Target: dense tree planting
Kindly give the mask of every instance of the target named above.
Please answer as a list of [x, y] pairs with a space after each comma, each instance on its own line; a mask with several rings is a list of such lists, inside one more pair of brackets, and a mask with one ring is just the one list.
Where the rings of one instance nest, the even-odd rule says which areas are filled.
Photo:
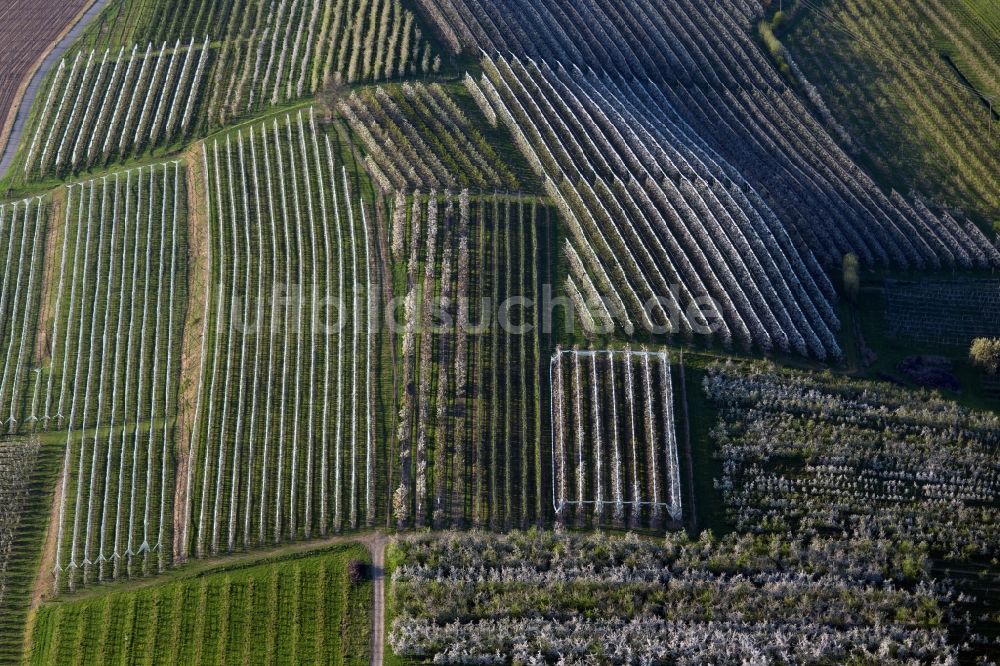
[[[652, 83], [624, 82], [596, 75], [576, 76], [566, 69], [500, 59], [485, 61], [486, 72], [481, 82], [487, 96], [545, 182], [546, 191], [558, 205], [570, 232], [572, 277], [602, 298], [620, 330], [630, 333], [637, 329], [683, 336], [712, 333], [722, 344], [785, 350], [825, 358], [841, 354], [834, 333], [839, 325], [831, 307], [832, 286], [812, 254], [798, 248], [771, 209], [733, 184], [731, 168], [703, 148], [694, 129], [665, 111], [669, 103]], [[707, 297], [716, 301], [712, 332], [693, 306]]]
[[227, 22], [227, 31], [213, 75], [215, 86], [208, 104], [209, 122], [222, 124], [250, 111], [316, 94], [328, 77], [335, 74], [348, 83], [386, 80], [419, 74], [427, 75], [440, 69], [440, 61], [411, 12], [398, 0], [283, 0], [272, 2], [256, 1], [237, 4]]
[[1000, 330], [1000, 280], [988, 278], [971, 278], [961, 279], [937, 277], [925, 277], [917, 280], [888, 279], [884, 281], [887, 332], [894, 337], [923, 345], [938, 345], [961, 348], [970, 346], [976, 338], [993, 338]]
[[726, 364], [713, 367], [705, 381], [705, 391], [720, 410], [720, 420], [713, 433], [723, 464], [723, 475], [716, 481], [724, 496], [728, 517], [740, 531], [826, 535], [845, 534], [858, 538], [889, 538], [926, 545], [935, 555], [949, 559], [989, 560], [1000, 554], [1000, 458], [996, 452], [1000, 437], [1000, 420], [993, 414], [967, 410], [927, 393], [917, 393], [889, 385], [848, 380], [831, 375], [810, 375], [781, 370], [766, 364]]
[[465, 81], [488, 118], [497, 117], [510, 128], [516, 143], [559, 206], [579, 258], [570, 289], [586, 297], [591, 282], [624, 333], [640, 327], [673, 334], [690, 335], [694, 321], [663, 313], [678, 306], [683, 315], [697, 298], [712, 296], [721, 319], [712, 333], [722, 344], [789, 351], [821, 358], [840, 357], [830, 283], [820, 266], [833, 267], [848, 253], [855, 253], [863, 264], [921, 268], [963, 265], [965, 258], [978, 265], [1000, 265], [1000, 253], [976, 226], [884, 192], [848, 157], [794, 95], [750, 37], [748, 27], [764, 13], [759, 4], [730, 1], [720, 3], [586, 2], [570, 8], [548, 3], [524, 12], [518, 3], [471, 0], [423, 0], [423, 6], [452, 50], [474, 46], [484, 50], [484, 77]]
[[16, 535], [20, 525], [23, 512], [29, 497], [31, 475], [37, 459], [40, 444], [37, 440], [5, 442], [0, 449], [0, 608], [9, 607], [7, 577]]
[[954, 653], [940, 624], [948, 590], [930, 583], [915, 585], [898, 581], [903, 555], [889, 542], [874, 540], [788, 540], [778, 537], [733, 536], [718, 541], [705, 534], [697, 541], [675, 534], [660, 542], [636, 538], [537, 532], [517, 533], [501, 536], [476, 533], [399, 538], [389, 554], [399, 565], [393, 573], [389, 599], [395, 616], [389, 639], [395, 653], [444, 664], [477, 663], [635, 663], [783, 661], [822, 664], [854, 661], [950, 663]]
[[51, 492], [55, 483], [56, 473], [60, 459], [58, 446], [45, 446], [40, 438], [33, 436], [29, 438], [7, 439], [0, 444], [0, 661], [12, 663], [19, 661], [23, 652], [24, 642], [22, 633], [39, 577], [38, 565], [46, 528], [49, 522]]
[[[864, 155], [877, 173], [897, 187], [913, 188], [946, 202], [979, 211], [995, 219], [1000, 207], [1000, 184], [993, 175], [1000, 169], [1000, 134], [997, 115], [1000, 110], [1000, 75], [998, 5], [988, 0], [924, 3], [889, 0], [868, 3], [853, 0], [826, 7], [809, 7], [784, 37], [786, 54], [792, 54], [840, 123], [851, 133], [853, 148]], [[844, 27], [840, 30], [829, 30], [830, 23]], [[873, 108], [881, 110], [875, 116], [866, 111]]]

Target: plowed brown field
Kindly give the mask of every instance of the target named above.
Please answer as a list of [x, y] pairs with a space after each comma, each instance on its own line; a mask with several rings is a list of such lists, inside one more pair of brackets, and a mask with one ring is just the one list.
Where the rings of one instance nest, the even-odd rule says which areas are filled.
[[35, 66], [85, 7], [91, 4], [92, 0], [6, 0], [0, 3], [0, 147], [4, 146], [13, 121], [15, 103], [22, 85], [31, 75]]

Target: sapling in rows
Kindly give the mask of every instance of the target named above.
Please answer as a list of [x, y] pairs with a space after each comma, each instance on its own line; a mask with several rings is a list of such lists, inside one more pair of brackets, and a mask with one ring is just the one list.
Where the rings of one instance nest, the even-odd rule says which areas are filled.
[[[111, 96], [114, 92], [123, 90], [119, 76], [124, 59], [125, 46], [119, 51], [111, 77], [108, 83], [105, 87], [105, 91], [94, 121], [93, 130], [89, 132], [81, 131], [80, 139], [84, 138], [89, 133], [90, 139], [87, 145], [86, 155], [81, 157], [82, 162], [88, 166], [93, 164], [98, 143], [98, 137], [107, 130], [115, 109], [110, 103]], [[138, 47], [134, 46], [132, 56], [125, 69], [126, 76], [129, 71]], [[77, 160], [74, 158], [74, 166]]]
[[[102, 362], [100, 368], [98, 387], [97, 408], [90, 475], [90, 480], [88, 485], [87, 522], [84, 549], [84, 584], [86, 584], [91, 565], [90, 554], [92, 527], [94, 520], [94, 496], [97, 484], [98, 455], [105, 383], [105, 371], [107, 364]], [[111, 296], [114, 284], [115, 251], [117, 247], [117, 231], [120, 177], [116, 174], [115, 183], [113, 209], [111, 220], [111, 237], [109, 261], [109, 275], [105, 298], [102, 332], [101, 359], [108, 359], [108, 320], [110, 312]], [[92, 318], [90, 363], [88, 370], [88, 387], [95, 357], [93, 341], [94, 328], [98, 320], [98, 307], [100, 300], [100, 288], [95, 293]], [[103, 207], [107, 196], [107, 182], [103, 181], [101, 225], [103, 233], [105, 219]], [[101, 277], [101, 252], [98, 262], [98, 277]], [[84, 421], [86, 422], [88, 409], [84, 407]], [[78, 505], [75, 511], [80, 512], [83, 508]], [[82, 478], [76, 481], [82, 483]], [[89, 394], [85, 400], [89, 401]]]
[[[258, 415], [258, 398], [260, 381], [259, 368], [261, 357], [261, 345], [264, 338], [264, 310], [265, 256], [270, 255], [272, 264], [271, 277], [274, 273], [273, 236], [269, 237], [271, 246], [267, 252], [264, 247], [264, 226], [262, 218], [261, 191], [254, 129], [252, 125], [249, 129], [250, 163], [253, 178], [254, 206], [254, 218], [256, 222], [258, 262], [257, 266], [258, 286], [256, 299], [257, 303], [254, 329], [256, 334], [251, 381], [253, 386], [250, 419], [249, 448], [247, 458], [247, 476], [245, 485], [243, 547], [249, 547], [251, 543], [250, 531], [252, 518], [253, 482], [256, 460], [254, 451], [257, 441]], [[268, 382], [265, 390], [270, 391], [271, 360], [273, 359], [273, 340], [269, 339]], [[266, 129], [261, 134], [266, 144]], [[271, 415], [266, 414], [265, 420]]]
[[[243, 315], [241, 335], [240, 366], [236, 421], [232, 446], [233, 451], [232, 455], [229, 506], [229, 517], [227, 547], [230, 552], [236, 547], [236, 517], [239, 507], [237, 495], [238, 489], [238, 475], [240, 471], [241, 439], [244, 433], [243, 419], [246, 402], [245, 398], [247, 378], [246, 373], [247, 339], [251, 332], [250, 321], [250, 285], [253, 281], [251, 237], [251, 219], [249, 207], [249, 194], [247, 186], [245, 153], [242, 131], [238, 131], [237, 150], [239, 161], [241, 193], [239, 198], [242, 202], [244, 221], [243, 225], [245, 245], [244, 246], [247, 265], [242, 309]], [[253, 384], [253, 395], [256, 395], [257, 377], [251, 374], [250, 380]], [[230, 203], [233, 209], [237, 210], [237, 201], [233, 199]], [[253, 460], [248, 456], [248, 467], [252, 468]], [[262, 279], [258, 272], [256, 278], [259, 284]], [[258, 340], [261, 334], [258, 329], [255, 334]], [[233, 241], [235, 246], [238, 238], [234, 236]], [[232, 179], [234, 174], [226, 173]], [[254, 327], [260, 325], [259, 320]], [[230, 147], [227, 143], [227, 153]], [[252, 438], [250, 442], [252, 452]]]
[[352, 364], [351, 399], [351, 475], [349, 520], [352, 530], [357, 527], [357, 466], [358, 374], [359, 314], [359, 296], [357, 239], [353, 208], [347, 174], [346, 166], [342, 166], [342, 175], [344, 190], [345, 204], [347, 208], [347, 218], [350, 229], [352, 266], [351, 270], [352, 280], [352, 350], [351, 354]]
[[[155, 145], [165, 119], [164, 114], [168, 112], [168, 99], [175, 98], [180, 87], [174, 83], [174, 73], [178, 56], [181, 50], [181, 41], [177, 40], [170, 58], [166, 73], [159, 86], [162, 90], [148, 137], [149, 145]], [[186, 67], [191, 54], [191, 48], [184, 49], [184, 63], [181, 68]], [[169, 91], [172, 86], [175, 90], [175, 94], [171, 96]]]
[[[310, 287], [311, 305], [309, 309], [310, 341], [308, 400], [313, 401], [316, 396], [316, 339], [319, 334], [316, 308], [319, 280], [319, 260], [317, 255], [316, 230], [317, 217], [314, 209], [312, 175], [310, 171], [310, 161], [305, 138], [306, 133], [300, 110], [297, 119], [299, 142], [303, 167], [303, 179], [306, 184], [306, 198], [308, 218], [309, 242], [309, 258], [312, 268]], [[306, 407], [306, 459], [304, 509], [304, 536], [309, 539], [312, 529], [313, 467], [315, 435], [314, 426], [315, 406], [310, 402]]]
[[[16, 410], [21, 398], [20, 386], [22, 366], [25, 362], [25, 343], [30, 334], [30, 326], [34, 324], [33, 313], [36, 312], [38, 300], [35, 295], [38, 268], [43, 261], [39, 246], [47, 226], [47, 209], [42, 198], [36, 198], [30, 264], [25, 292], [25, 298], [21, 308], [21, 329], [18, 338], [18, 349], [12, 376], [10, 380], [11, 386], [10, 411], [7, 421], [12, 433], [17, 430]], [[7, 384], [7, 374], [10, 367], [10, 353], [13, 349], [14, 337], [12, 334], [8, 350], [8, 355], [3, 374], [3, 385]], [[11, 320], [11, 333], [16, 330], [16, 315]], [[15, 293], [14, 308], [18, 307], [18, 297]], [[0, 386], [0, 397], [4, 394]], [[14, 314], [18, 314], [16, 308]]]
[[67, 147], [67, 140], [74, 131], [76, 119], [81, 110], [82, 105], [81, 100], [88, 86], [88, 82], [90, 79], [95, 51], [91, 51], [86, 65], [83, 72], [82, 79], [70, 111], [69, 118], [66, 125], [56, 154], [54, 166], [57, 171], [63, 164], [63, 157], [64, 151]]
[[[220, 280], [216, 296], [215, 332], [212, 357], [212, 373], [209, 387], [206, 419], [207, 423], [202, 466], [202, 478], [198, 524], [198, 537], [195, 552], [198, 557], [202, 557], [204, 552], [205, 522], [210, 474], [210, 457], [212, 449], [212, 439], [215, 423], [214, 416], [219, 366], [222, 358], [221, 343], [225, 327], [222, 325], [226, 301], [224, 295], [225, 280]], [[212, 146], [215, 180], [216, 221], [218, 225], [218, 239], [220, 251], [220, 275], [226, 275], [227, 259], [228, 253], [223, 250], [225, 237], [224, 226], [225, 220], [219, 161], [218, 144], [217, 139]], [[210, 171], [205, 163], [206, 179]], [[206, 190], [211, 193], [211, 188], [206, 181]], [[206, 154], [208, 150], [207, 145], [204, 149]]]
[[374, 425], [373, 407], [375, 400], [372, 381], [373, 375], [372, 363], [375, 344], [375, 309], [374, 286], [371, 270], [370, 243], [368, 222], [363, 199], [359, 199], [364, 234], [366, 275], [365, 289], [366, 293], [366, 327], [367, 335], [365, 377], [366, 428], [365, 471], [366, 523], [369, 527], [374, 524], [375, 515], [374, 460]]
[[[80, 527], [80, 512], [75, 509], [80, 506], [83, 487], [84, 483], [78, 482], [76, 488], [72, 534], [72, 540], [70, 550], [70, 559], [67, 567], [70, 571], [69, 585], [72, 590], [75, 584], [75, 572], [79, 565], [76, 559]], [[94, 181], [90, 181], [89, 186], [87, 222], [87, 232], [84, 257], [84, 266], [89, 265], [90, 240], [93, 232], [93, 209]], [[77, 357], [74, 372], [74, 387], [80, 387], [80, 378], [81, 354], [86, 318], [81, 316], [77, 334]], [[72, 448], [77, 406], [77, 398], [79, 391], [74, 391], [70, 406], [69, 422], [67, 430], [67, 449]], [[85, 461], [86, 439], [81, 437], [77, 473], [76, 478], [82, 481]], [[80, 308], [82, 313], [87, 293], [88, 272], [85, 270], [82, 281], [83, 285], [80, 301]], [[70, 470], [66, 468], [63, 473], [69, 476]]]
[[[133, 447], [132, 456], [128, 458], [128, 418], [131, 413], [129, 405], [130, 389], [132, 384], [133, 348], [135, 336], [135, 320], [137, 304], [136, 294], [140, 263], [140, 254], [144, 196], [143, 192], [144, 170], [139, 168], [136, 175], [137, 189], [135, 222], [136, 232], [132, 261], [131, 295], [130, 300], [123, 407], [123, 421], [119, 452], [118, 482], [116, 501], [114, 543], [112, 555], [113, 567], [112, 577], [119, 578], [122, 556], [129, 553], [120, 553], [122, 524], [124, 519], [124, 513], [122, 509], [123, 495], [126, 486], [134, 490], [137, 464], [137, 449]], [[148, 262], [151, 234], [150, 226], [146, 225], [145, 237], [147, 262]], [[128, 545], [131, 544], [132, 509], [130, 508]], [[127, 466], [131, 466], [130, 484], [125, 483]], [[138, 435], [133, 442], [138, 444]], [[136, 424], [139, 418], [137, 410]], [[135, 507], [133, 501], [129, 507]], [[154, 172], [150, 169], [151, 178]]]
[[160, 505], [157, 540], [152, 550], [159, 553], [158, 566], [159, 572], [163, 572], [167, 558], [163, 548], [168, 475], [168, 447], [171, 437], [171, 429], [169, 425], [170, 411], [172, 364], [175, 300], [175, 282], [177, 266], [178, 242], [177, 237], [179, 197], [179, 179], [177, 171], [180, 164], [174, 162], [175, 171], [173, 197], [173, 214], [171, 226], [171, 256], [169, 274], [168, 327], [166, 365], [166, 380], [164, 394], [164, 406], [163, 410], [164, 420], [161, 456]]
[[[192, 67], [195, 59], [195, 42], [193, 37], [187, 47], [184, 62], [169, 107], [169, 112], [163, 126], [165, 137], [165, 143], [169, 144], [173, 137], [174, 128], [181, 111], [182, 96], [185, 92], [190, 100], [197, 96], [197, 89], [189, 88]], [[157, 138], [154, 134], [149, 140], [155, 143]]]
[[[457, 313], [457, 325], [454, 369], [456, 402], [464, 411], [468, 409], [469, 369], [469, 337], [461, 330], [469, 320], [469, 304], [471, 295], [470, 280], [470, 204], [468, 195], [463, 191], [459, 206], [458, 243], [458, 264], [456, 280]], [[466, 486], [464, 473], [456, 473], [452, 502], [452, 521], [460, 526], [464, 518], [463, 511]], [[458, 445], [456, 449], [454, 470], [464, 470], [466, 464], [465, 445]], [[464, 426], [464, 418], [456, 427]]]
[[[211, 552], [217, 555], [219, 546], [220, 514], [222, 510], [225, 455], [227, 448], [227, 427], [229, 423], [229, 410], [230, 386], [235, 374], [234, 369], [234, 339], [238, 330], [236, 298], [236, 288], [239, 283], [240, 265], [239, 252], [236, 246], [238, 235], [238, 223], [232, 160], [231, 140], [227, 135], [225, 148], [226, 160], [226, 172], [228, 188], [228, 204], [230, 227], [230, 241], [233, 247], [232, 258], [233, 271], [230, 280], [228, 322], [221, 321], [216, 324], [223, 324], [227, 330], [222, 404], [217, 463], [215, 468], [214, 503], [213, 501]], [[223, 197], [223, 192], [220, 188], [219, 197]], [[241, 382], [242, 377], [236, 379]], [[221, 239], [226, 237], [220, 234]]]
[[[152, 57], [152, 44], [148, 44], [146, 53], [136, 81], [124, 120], [118, 147], [119, 156], [124, 156], [126, 150], [136, 142], [134, 128], [136, 117], [136, 113], [140, 113], [140, 120], [145, 113], [150, 96], [154, 90], [150, 82], [150, 77], [155, 77], [155, 72], [159, 70], [159, 65], [162, 61], [162, 55], [167, 47], [165, 41], [160, 49], [161, 56]], [[151, 69], [150, 64], [155, 60], [156, 64]], [[139, 102], [141, 96], [144, 102]], [[111, 133], [107, 139], [111, 140]]]
[[[122, 329], [124, 324], [126, 283], [125, 277], [128, 257], [130, 222], [130, 210], [132, 175], [130, 171], [126, 172], [124, 202], [122, 250], [119, 284], [117, 324], [115, 328], [114, 361], [112, 371], [112, 389], [109, 428], [106, 447], [107, 451], [101, 515], [99, 544], [97, 561], [99, 582], [104, 579], [106, 560], [105, 541], [108, 529], [108, 518], [115, 429], [118, 403], [119, 373], [121, 358]], [[139, 242], [136, 236], [134, 243]]]
[[41, 116], [39, 119], [29, 150], [24, 162], [24, 168], [25, 176], [28, 176], [33, 165], [33, 159], [38, 150], [40, 140], [43, 129], [47, 126], [47, 121], [52, 108], [52, 102], [54, 94], [59, 87], [65, 74], [66, 61], [63, 58], [60, 62], [48, 91]]
[[[69, 167], [75, 167], [78, 163], [78, 155], [84, 139], [88, 132], [90, 119], [95, 111], [99, 110], [95, 103], [98, 94], [104, 82], [104, 78], [108, 65], [107, 60], [110, 50], [106, 50], [103, 56], [95, 81], [92, 82], [90, 96], [85, 106], [85, 111], [75, 138], [72, 153], [69, 159]], [[70, 130], [72, 123], [67, 129], [67, 134]]]
[[571, 355], [572, 359], [573, 379], [572, 385], [573, 389], [573, 408], [575, 421], [577, 465], [575, 477], [576, 485], [577, 511], [577, 523], [582, 523], [584, 517], [583, 510], [586, 488], [586, 469], [584, 453], [586, 432], [584, 428], [583, 419], [584, 410], [583, 405], [583, 391], [584, 387], [582, 379], [579, 350], [575, 348]]
[[604, 444], [601, 423], [601, 415], [602, 405], [600, 397], [601, 384], [598, 372], [598, 357], [596, 353], [590, 357], [592, 374], [591, 378], [592, 388], [592, 405], [593, 448], [595, 455], [594, 485], [595, 493], [595, 504], [594, 511], [596, 520], [600, 521], [603, 515], [603, 496], [602, 459]]
[[313, 51], [313, 35], [321, 4], [318, 0], [313, 0], [311, 16], [308, 27], [308, 35], [305, 42], [306, 46], [304, 55], [300, 58], [299, 53], [305, 26], [306, 7], [303, 8], [303, 13], [298, 27], [290, 61], [293, 65], [286, 89], [286, 99], [293, 99], [292, 91], [294, 74], [296, 63], [301, 67], [300, 75], [295, 86], [295, 96], [302, 97], [305, 82], [305, 78], [309, 62], [309, 57]]
[[[48, 166], [47, 158], [50, 154], [55, 134], [57, 130], [61, 125], [64, 113], [67, 109], [67, 99], [77, 84], [76, 78], [81, 57], [84, 52], [80, 51], [77, 54], [70, 72], [52, 123], [47, 134], [40, 158], [39, 168], [40, 174], [46, 174]], [[60, 78], [57, 76], [56, 81]]]
[[[428, 446], [432, 373], [433, 335], [432, 328], [437, 275], [436, 255], [438, 234], [437, 193], [432, 190], [427, 201], [427, 227], [425, 268], [422, 292], [423, 301], [420, 307], [420, 341], [417, 385], [416, 454], [416, 506], [415, 519], [417, 525], [423, 525], [426, 519], [427, 503], [427, 450]], [[417, 323], [408, 321], [408, 327]], [[415, 200], [414, 207], [419, 204]]]
[[[334, 329], [331, 319], [331, 310], [333, 305], [332, 270], [332, 260], [326, 192], [326, 185], [313, 110], [310, 108], [310, 127], [314, 161], [318, 174], [318, 181], [321, 214], [320, 221], [323, 233], [323, 256], [325, 291], [325, 298], [323, 382], [323, 405], [321, 417], [320, 485], [319, 518], [320, 534], [326, 536], [328, 524], [327, 515], [328, 496], [327, 491], [328, 475], [330, 386], [332, 360], [331, 349], [331, 339]], [[341, 333], [339, 325], [335, 331], [339, 340]], [[335, 175], [335, 170], [330, 166], [330, 173]], [[338, 325], [341, 315], [338, 309]], [[318, 263], [318, 258], [313, 261]]]
[[[154, 108], [158, 94], [161, 99], [167, 97], [163, 91], [165, 74], [164, 73], [164, 65], [167, 61], [166, 52], [167, 44], [163, 43], [152, 78], [148, 85], [146, 96], [139, 117], [134, 136], [129, 144], [126, 140], [125, 150], [139, 148], [143, 145], [142, 140], [147, 128], [153, 121], [153, 117], [156, 112]], [[172, 71], [179, 44], [178, 40], [169, 59], [168, 73]], [[124, 135], [122, 139], [128, 139]]]
[[[148, 439], [147, 443], [145, 493], [143, 520], [143, 539], [138, 551], [143, 554], [144, 571], [148, 565], [148, 554], [151, 547], [149, 536], [150, 513], [152, 509], [152, 495], [154, 460], [154, 444], [158, 433], [156, 427], [157, 390], [160, 375], [162, 306], [163, 302], [167, 220], [167, 202], [170, 191], [168, 184], [170, 166], [164, 165], [164, 175], [161, 193], [160, 219], [159, 224], [160, 231], [155, 323], [154, 330], [152, 379], [152, 388], [150, 400]], [[160, 459], [160, 467], [165, 467], [168, 461]], [[162, 417], [164, 422], [163, 429], [167, 430], [165, 412]], [[178, 176], [175, 165], [174, 179]], [[173, 204], [176, 208], [176, 199]], [[169, 367], [166, 374], [169, 376]]]
[[614, 456], [612, 470], [612, 491], [614, 502], [614, 509], [613, 518], [616, 523], [622, 523], [624, 518], [623, 481], [622, 477], [623, 467], [619, 436], [619, 407], [616, 392], [617, 377], [615, 369], [615, 353], [608, 354], [609, 374], [607, 379], [610, 390], [610, 400], [612, 415], [611, 423], [612, 445]]
[[[291, 336], [291, 299], [286, 297], [283, 318], [284, 323], [282, 372], [281, 389], [278, 450], [276, 464], [276, 477], [274, 535], [275, 542], [279, 542], [282, 528], [282, 515], [281, 511], [284, 470], [284, 445], [286, 438], [286, 410], [289, 368], [291, 364], [288, 357], [289, 347], [288, 341]], [[276, 119], [273, 123], [273, 133], [279, 179], [283, 227], [283, 240], [285, 267], [285, 279], [286, 289], [290, 288], [292, 281], [291, 272], [292, 256], [289, 227], [288, 198], [285, 187], [285, 176], [280, 137]]]
[[336, 230], [336, 238], [338, 277], [338, 299], [339, 309], [338, 314], [336, 390], [337, 401], [336, 408], [336, 421], [334, 437], [335, 446], [334, 459], [334, 530], [339, 532], [342, 527], [342, 511], [341, 507], [342, 487], [343, 410], [344, 339], [342, 322], [344, 314], [345, 282], [343, 239], [342, 226], [337, 188], [336, 171], [329, 136], [325, 136], [327, 160], [331, 178], [331, 191], [334, 209], [334, 226]]
[[[133, 557], [143, 554], [148, 547], [145, 541], [135, 543], [138, 537], [136, 510], [137, 497], [139, 488], [138, 471], [140, 464], [140, 454], [141, 424], [145, 410], [144, 405], [146, 397], [145, 386], [147, 347], [147, 338], [149, 311], [153, 242], [153, 222], [157, 213], [155, 204], [156, 168], [151, 166], [149, 174], [149, 199], [146, 213], [147, 217], [147, 232], [145, 274], [143, 282], [142, 313], [140, 328], [140, 340], [137, 401], [135, 411], [134, 434], [128, 528], [126, 552], [128, 568], [128, 574], [132, 574]], [[147, 446], [145, 482], [147, 486], [151, 476], [151, 446]], [[144, 536], [147, 526], [145, 508], [143, 514], [143, 526]], [[154, 392], [158, 377], [153, 374], [152, 380]], [[161, 224], [165, 212], [161, 209], [159, 212]], [[166, 167], [163, 173], [166, 177]]]
[[296, 147], [293, 138], [291, 117], [286, 115], [286, 125], [290, 166], [293, 186], [292, 190], [294, 206], [298, 288], [297, 293], [297, 306], [294, 318], [296, 323], [296, 351], [292, 435], [292, 451], [290, 464], [289, 503], [289, 539], [295, 538], [297, 513], [297, 505], [299, 449], [299, 435], [302, 398], [303, 346], [303, 308], [305, 299], [304, 284], [304, 256], [303, 233], [305, 227], [302, 217], [302, 210], [298, 185], [298, 171], [296, 157]]
[[[276, 344], [273, 336], [278, 305], [275, 301], [271, 307], [269, 324], [272, 334], [268, 347], [268, 362], [266, 395], [264, 411], [265, 415], [260, 483], [260, 493], [257, 543], [264, 543], [265, 539], [267, 492], [269, 480], [268, 468], [270, 460], [269, 451], [270, 446], [274, 381], [273, 376]], [[268, 218], [270, 222], [269, 252], [271, 259], [270, 276], [273, 283], [278, 275], [278, 233], [274, 202], [275, 202], [266, 123], [262, 124], [260, 129], [264, 155], [264, 173], [267, 186]]]
[[194, 107], [203, 78], [206, 63], [208, 58], [210, 41], [207, 37], [202, 47], [202, 52], [195, 73], [193, 83], [191, 87], [191, 92], [188, 97], [183, 116], [181, 121], [180, 132], [182, 136], [187, 137], [193, 115]]
[[[71, 328], [74, 318], [74, 309], [76, 305], [76, 293], [81, 251], [83, 246], [80, 241], [83, 227], [81, 223], [83, 216], [82, 212], [86, 194], [85, 188], [81, 183], [80, 188], [80, 199], [77, 205], [77, 217], [71, 285], [67, 323], [67, 331], [64, 341], [62, 358], [63, 357], [59, 395], [59, 400], [55, 417], [61, 423], [64, 417], [63, 408], [68, 376], [69, 352], [72, 334]], [[67, 197], [67, 227], [70, 219], [69, 215], [72, 208], [72, 192], [73, 186], [69, 186]], [[65, 233], [65, 237], [69, 236], [68, 228]], [[62, 289], [60, 289], [60, 295], [57, 300], [61, 299]], [[54, 336], [54, 346], [57, 338]], [[57, 323], [59, 319], [57, 315], [56, 319]]]
[[[281, 42], [281, 49], [278, 60], [273, 92], [271, 98], [271, 104], [276, 105], [280, 99], [279, 92], [283, 78], [284, 67], [287, 55], [293, 21], [289, 20], [286, 25], [285, 29]], [[300, 0], [294, 0], [290, 12], [290, 17], [296, 16], [296, 10], [299, 4]], [[274, 37], [278, 36], [277, 29]]]
[[[280, 28], [283, 23], [284, 15], [288, 0], [281, 0], [277, 9], [277, 14], [271, 36], [271, 42], [269, 50], [268, 62], [264, 68], [264, 77], [261, 84], [260, 90], [260, 94], [262, 98], [266, 95], [277, 51], [278, 41], [281, 34]], [[257, 90], [252, 82], [248, 108], [248, 110], [253, 107]], [[262, 40], [262, 45], [266, 40], [266, 38]], [[255, 69], [259, 64], [259, 57]], [[255, 72], [254, 83], [257, 77]]]
[[107, 123], [107, 130], [102, 149], [102, 153], [105, 160], [109, 159], [113, 137], [117, 135], [119, 121], [131, 106], [131, 102], [125, 102], [127, 97], [130, 101], [137, 93], [136, 82], [142, 75], [151, 55], [152, 44], [148, 43], [145, 54], [141, 59], [142, 64], [136, 74], [136, 78], [132, 78], [135, 68], [138, 45], [134, 47], [123, 79], [123, 83], [117, 97], [117, 101], [111, 110], [111, 115]]

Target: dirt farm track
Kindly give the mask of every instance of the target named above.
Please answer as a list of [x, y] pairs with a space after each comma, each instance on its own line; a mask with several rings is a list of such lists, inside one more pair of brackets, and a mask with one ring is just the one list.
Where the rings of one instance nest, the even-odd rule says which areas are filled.
[[0, 4], [0, 124], [0, 150], [5, 146], [13, 124], [19, 96], [23, 93], [24, 86], [36, 66], [59, 38], [93, 0], [7, 0]]

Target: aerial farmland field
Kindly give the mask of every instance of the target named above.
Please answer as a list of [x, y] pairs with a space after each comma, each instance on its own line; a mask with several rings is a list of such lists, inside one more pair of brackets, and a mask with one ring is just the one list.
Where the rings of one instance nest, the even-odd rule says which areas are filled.
[[10, 141], [15, 124], [15, 117], [22, 105], [30, 105], [33, 91], [29, 89], [29, 81], [38, 67], [57, 43], [79, 20], [83, 11], [93, 4], [93, 0], [77, 0], [42, 2], [31, 0], [13, 0], [0, 9], [0, 22], [3, 26], [2, 30], [3, 46], [0, 50], [0, 142], [0, 149], [5, 149], [9, 143], [17, 144], [18, 136]]
[[1000, 13], [989, 0], [172, 0], [107, 0], [94, 2], [11, 2], [0, 9], [0, 116], [11, 139], [0, 161], [0, 663], [341, 664], [988, 664], [1000, 655]]

